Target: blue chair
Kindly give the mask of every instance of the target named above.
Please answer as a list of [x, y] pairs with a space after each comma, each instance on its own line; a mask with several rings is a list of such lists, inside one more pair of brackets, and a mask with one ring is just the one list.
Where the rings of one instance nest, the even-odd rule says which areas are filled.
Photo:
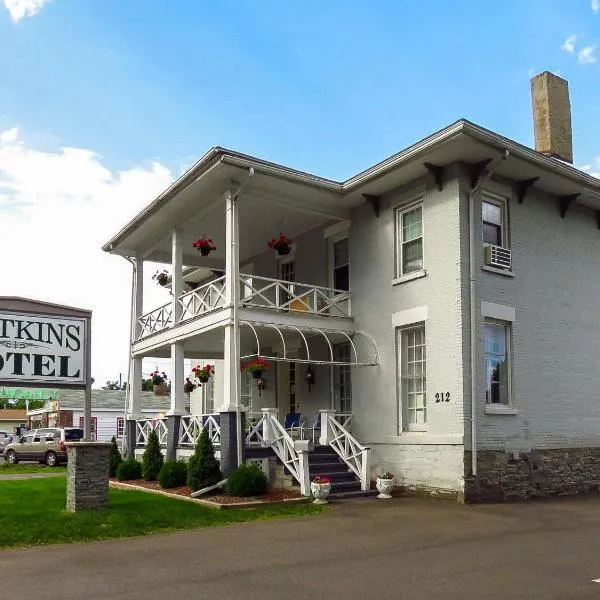
[[304, 424], [301, 420], [301, 413], [288, 413], [285, 418], [284, 424], [284, 428], [289, 434], [293, 438], [298, 435], [300, 440], [304, 439]]

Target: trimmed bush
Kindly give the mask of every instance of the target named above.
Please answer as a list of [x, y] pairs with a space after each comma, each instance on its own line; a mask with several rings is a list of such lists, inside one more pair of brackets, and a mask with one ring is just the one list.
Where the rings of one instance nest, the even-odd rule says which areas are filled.
[[158, 437], [155, 431], [151, 431], [148, 437], [148, 441], [142, 457], [142, 477], [147, 481], [155, 481], [163, 465], [164, 458], [160, 450], [160, 446]]
[[119, 450], [115, 436], [113, 436], [111, 440], [110, 457], [110, 477], [115, 477], [116, 475], [118, 466], [124, 461]]
[[142, 476], [142, 465], [136, 460], [132, 459], [122, 461], [117, 468], [116, 473], [117, 478], [119, 481], [123, 481], [140, 479]]
[[223, 479], [218, 460], [216, 460], [214, 452], [214, 447], [209, 437], [207, 429], [203, 429], [196, 445], [194, 453], [190, 458], [187, 464], [187, 484], [194, 491], [216, 484]]
[[164, 462], [164, 463], [157, 477], [159, 483], [161, 487], [166, 489], [184, 486], [186, 485], [187, 473], [187, 466], [184, 461], [168, 460]]
[[233, 496], [238, 496], [242, 497], [249, 496], [258, 496], [266, 493], [268, 484], [267, 478], [259, 466], [255, 463], [248, 463], [240, 466], [228, 476], [227, 487], [227, 493]]

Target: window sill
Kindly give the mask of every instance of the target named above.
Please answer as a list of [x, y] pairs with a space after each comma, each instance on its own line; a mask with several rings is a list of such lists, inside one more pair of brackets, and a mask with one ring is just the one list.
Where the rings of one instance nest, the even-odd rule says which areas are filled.
[[404, 275], [400, 277], [395, 278], [391, 281], [393, 286], [400, 284], [420, 278], [425, 277], [427, 274], [426, 270], [422, 270]]
[[488, 266], [483, 264], [482, 269], [483, 270], [489, 272], [494, 273], [508, 277], [515, 277], [515, 273], [512, 271]]
[[484, 408], [485, 414], [508, 415], [517, 415], [518, 411], [516, 407], [504, 405], [496, 405], [486, 404]]

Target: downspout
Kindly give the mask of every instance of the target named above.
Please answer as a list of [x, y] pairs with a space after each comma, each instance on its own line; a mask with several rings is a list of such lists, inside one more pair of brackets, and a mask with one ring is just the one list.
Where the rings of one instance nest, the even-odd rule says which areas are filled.
[[475, 196], [483, 184], [487, 183], [498, 165], [509, 156], [510, 152], [506, 148], [501, 157], [492, 162], [479, 177], [477, 181], [468, 194], [469, 216], [469, 284], [470, 318], [470, 358], [471, 400], [471, 459], [472, 475], [477, 477], [477, 422], [476, 418], [477, 400], [477, 383], [476, 379], [477, 371], [476, 359], [477, 353], [476, 330], [476, 293], [475, 286], [476, 282], [475, 271]]

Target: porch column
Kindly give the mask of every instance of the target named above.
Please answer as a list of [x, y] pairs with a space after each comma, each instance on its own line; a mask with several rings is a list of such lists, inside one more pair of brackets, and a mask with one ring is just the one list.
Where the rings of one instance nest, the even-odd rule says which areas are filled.
[[333, 438], [333, 433], [329, 424], [329, 417], [334, 417], [337, 411], [330, 409], [323, 409], [319, 411], [320, 415], [320, 434], [319, 443], [322, 445], [328, 445]]
[[177, 325], [182, 313], [182, 307], [179, 300], [182, 293], [183, 283], [183, 258], [182, 231], [178, 228], [174, 228], [172, 234], [172, 271], [171, 284], [172, 300], [173, 326]]

